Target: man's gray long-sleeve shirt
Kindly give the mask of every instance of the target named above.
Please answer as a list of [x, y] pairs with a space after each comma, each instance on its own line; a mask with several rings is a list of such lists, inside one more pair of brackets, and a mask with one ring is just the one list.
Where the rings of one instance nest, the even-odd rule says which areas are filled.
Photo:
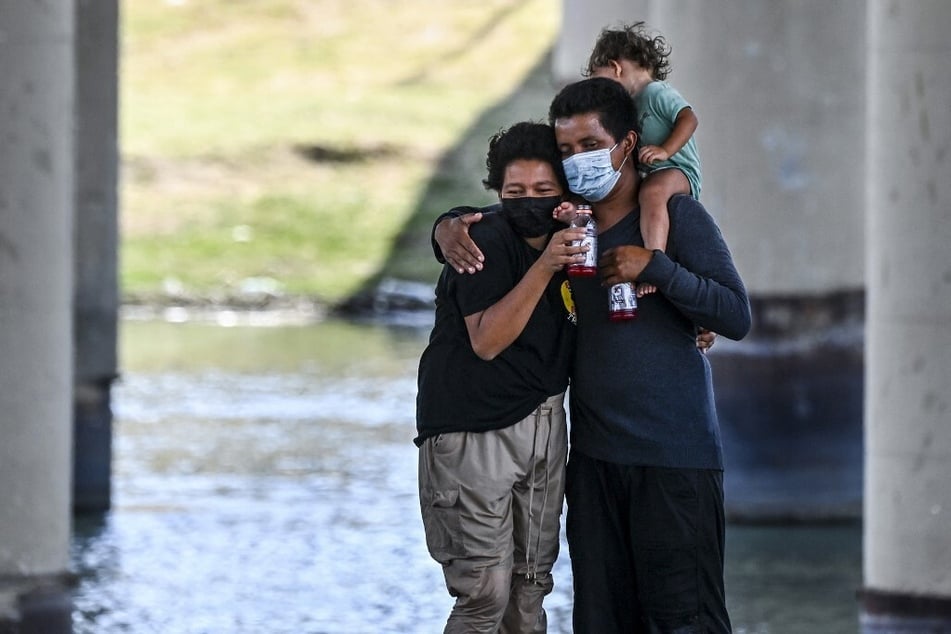
[[[639, 300], [637, 320], [611, 323], [608, 318], [608, 289], [601, 286], [600, 278], [570, 278], [578, 318], [577, 346], [570, 391], [572, 449], [596, 459], [621, 464], [680, 468], [723, 469], [722, 453], [710, 364], [695, 344], [698, 325], [732, 339], [742, 339], [750, 329], [751, 317], [748, 296], [718, 226], [698, 201], [686, 196], [676, 196], [669, 202], [670, 228], [666, 253], [657, 250], [638, 280], [656, 285], [658, 291]], [[599, 236], [599, 253], [620, 245], [643, 245], [639, 224], [639, 213], [637, 209]]]

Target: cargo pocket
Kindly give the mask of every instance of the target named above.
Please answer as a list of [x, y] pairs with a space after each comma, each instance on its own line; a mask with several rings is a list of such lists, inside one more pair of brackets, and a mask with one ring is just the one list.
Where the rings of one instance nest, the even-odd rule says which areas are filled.
[[444, 459], [449, 456], [456, 454], [462, 449], [466, 436], [465, 432], [453, 432], [447, 433], [439, 434], [431, 439], [432, 447], [432, 452], [435, 457]]
[[441, 490], [423, 489], [421, 509], [428, 550], [433, 558], [440, 563], [444, 564], [464, 554], [464, 549], [459, 504], [459, 488]]
[[696, 470], [656, 469], [656, 486], [651, 502], [653, 508], [651, 530], [653, 534], [649, 536], [644, 548], [647, 581], [645, 587], [651, 618], [666, 632], [686, 632], [702, 631], [697, 629], [700, 607], [700, 564], [697, 540], [699, 520], [698, 476]]
[[[664, 631], [681, 631], [676, 628], [696, 623], [699, 616], [698, 575], [696, 552], [692, 547], [683, 548], [658, 548], [648, 549], [645, 554], [648, 580], [646, 590], [649, 613], [653, 620], [666, 626]], [[687, 628], [684, 632], [693, 632]]]

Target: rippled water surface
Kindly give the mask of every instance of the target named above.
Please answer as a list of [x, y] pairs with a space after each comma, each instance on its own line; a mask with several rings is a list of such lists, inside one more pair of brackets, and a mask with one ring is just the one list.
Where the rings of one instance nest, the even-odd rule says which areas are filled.
[[[129, 321], [122, 323], [122, 379], [115, 389], [114, 510], [101, 519], [78, 518], [73, 545], [73, 567], [82, 577], [76, 594], [74, 620], [76, 633], [238, 634], [407, 633], [439, 632], [450, 605], [438, 565], [431, 561], [425, 548], [416, 495], [416, 448], [412, 445], [416, 364], [428, 331], [328, 322], [305, 326], [258, 328]], [[728, 527], [727, 592], [736, 632], [857, 632], [855, 591], [860, 582], [860, 529], [856, 527]], [[551, 632], [570, 632], [571, 579], [565, 546], [555, 569], [556, 589], [547, 602]]]

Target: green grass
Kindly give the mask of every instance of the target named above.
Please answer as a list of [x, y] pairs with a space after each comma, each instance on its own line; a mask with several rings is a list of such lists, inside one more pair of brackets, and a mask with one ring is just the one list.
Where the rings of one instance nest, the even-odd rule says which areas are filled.
[[560, 25], [560, 4], [554, 0], [399, 0], [177, 0], [125, 0], [122, 5], [122, 40], [120, 118], [123, 163], [121, 282], [126, 297], [161, 298], [171, 281], [195, 297], [234, 297], [248, 278], [272, 278], [286, 292], [335, 303], [387, 274], [432, 282], [437, 269], [428, 250], [428, 226], [435, 214], [454, 204], [489, 201], [481, 186], [486, 137], [499, 127], [523, 118], [542, 119], [552, 90], [544, 61]]

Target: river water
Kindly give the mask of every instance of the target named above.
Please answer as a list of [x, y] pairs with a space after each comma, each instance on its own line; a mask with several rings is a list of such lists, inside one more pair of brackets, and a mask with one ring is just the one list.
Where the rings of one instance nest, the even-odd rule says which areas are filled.
[[[416, 494], [416, 450], [413, 444], [416, 364], [429, 328], [353, 324], [330, 320], [314, 324], [248, 326], [228, 317], [227, 324], [124, 320], [120, 345], [122, 378], [115, 388], [114, 509], [102, 518], [77, 518], [72, 547], [72, 566], [81, 578], [75, 595], [74, 630], [77, 634], [362, 634], [439, 632], [451, 604], [438, 567], [426, 553]], [[727, 533], [727, 595], [736, 633], [857, 633], [856, 591], [861, 581], [861, 532], [859, 526], [729, 526]], [[546, 601], [551, 632], [570, 632], [571, 577], [565, 544], [555, 569], [556, 589]]]

